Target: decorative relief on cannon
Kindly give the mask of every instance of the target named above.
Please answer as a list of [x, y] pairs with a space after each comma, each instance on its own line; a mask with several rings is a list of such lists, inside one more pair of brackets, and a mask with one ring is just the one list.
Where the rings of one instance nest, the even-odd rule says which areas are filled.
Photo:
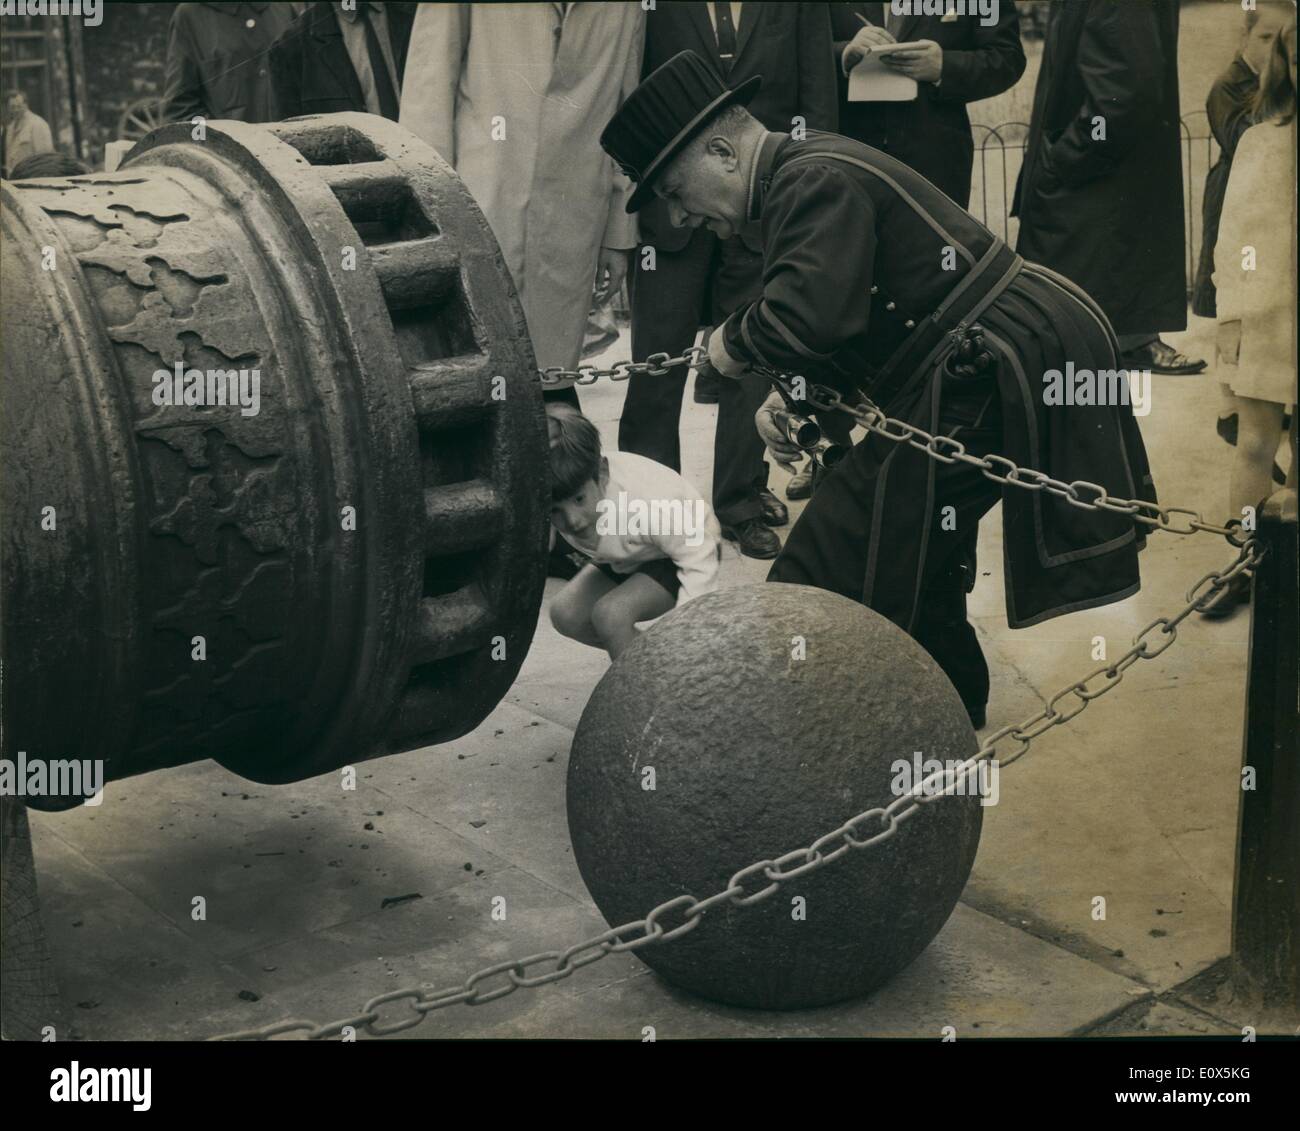
[[363, 759], [453, 738], [474, 727], [505, 694], [530, 644], [543, 586], [549, 493], [541, 396], [522, 312], [489, 226], [452, 170], [430, 149], [393, 124], [367, 115], [337, 115], [264, 126], [211, 122], [201, 143], [182, 125], [153, 131], [115, 173], [3, 185], [4, 363], [4, 756], [102, 758], [108, 780], [210, 757], [256, 781], [293, 781]]

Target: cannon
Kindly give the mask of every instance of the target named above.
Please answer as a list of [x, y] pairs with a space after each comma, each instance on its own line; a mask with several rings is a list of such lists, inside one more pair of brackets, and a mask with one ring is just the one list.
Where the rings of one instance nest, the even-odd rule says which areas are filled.
[[[374, 757], [450, 740], [474, 728], [507, 692], [532, 640], [544, 581], [549, 492], [542, 397], [525, 322], [512, 282], [486, 220], [449, 165], [397, 125], [365, 114], [337, 114], [261, 126], [232, 122], [163, 126], [142, 139], [117, 172], [3, 184], [3, 381], [0, 410], [3, 451], [3, 752], [5, 759], [100, 759], [105, 781], [209, 758], [258, 783], [292, 782]], [[27, 797], [36, 808], [62, 808], [81, 797]]]

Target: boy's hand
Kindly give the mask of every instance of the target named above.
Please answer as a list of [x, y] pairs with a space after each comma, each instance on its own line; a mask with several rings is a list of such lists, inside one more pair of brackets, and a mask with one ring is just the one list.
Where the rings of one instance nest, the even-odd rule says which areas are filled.
[[602, 304], [618, 292], [626, 278], [631, 251], [601, 247], [599, 251], [594, 290], [594, 298], [597, 305]]
[[775, 421], [775, 413], [788, 411], [780, 392], [774, 390], [762, 404], [755, 415], [755, 423], [760, 436], [775, 461], [792, 473], [796, 470], [794, 465], [804, 454], [802, 449], [790, 442], [784, 431]]

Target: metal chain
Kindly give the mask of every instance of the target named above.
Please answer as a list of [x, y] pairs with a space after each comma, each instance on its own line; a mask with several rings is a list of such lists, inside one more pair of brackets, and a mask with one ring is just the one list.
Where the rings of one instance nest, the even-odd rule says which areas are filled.
[[603, 377], [616, 381], [623, 381], [634, 375], [664, 376], [674, 367], [700, 368], [708, 361], [708, 350], [701, 346], [690, 346], [681, 355], [674, 357], [665, 352], [650, 354], [644, 362], [620, 361], [607, 368], [593, 365], [580, 365], [575, 369], [567, 369], [557, 366], [542, 368], [537, 371], [542, 386], [552, 386], [571, 381], [577, 385], [591, 385]]
[[[1156, 658], [1176, 640], [1179, 624], [1237, 577], [1256, 566], [1263, 553], [1255, 537], [1242, 538], [1238, 519], [1216, 527], [1194, 510], [1138, 500], [1112, 498], [1101, 485], [1081, 480], [1066, 483], [997, 455], [972, 456], [961, 442], [890, 417], [869, 401], [849, 405], [836, 390], [815, 384], [800, 396], [791, 376], [763, 371], [791, 400], [806, 402], [813, 410], [846, 412], [875, 435], [912, 446], [943, 463], [963, 462], [980, 470], [989, 480], [1030, 490], [1045, 490], [1083, 509], [1119, 512], [1155, 529], [1181, 534], [1218, 533], [1240, 550], [1231, 565], [1205, 575], [1188, 591], [1185, 606], [1172, 616], [1160, 617], [1141, 629], [1127, 653], [1055, 692], [1038, 713], [989, 735], [975, 754], [954, 769], [938, 769], [888, 805], [863, 811], [809, 845], [737, 870], [723, 889], [701, 900], [687, 893], [666, 900], [639, 919], [597, 934], [562, 951], [549, 951], [491, 965], [474, 973], [460, 986], [438, 990], [408, 987], [372, 997], [356, 1016], [322, 1024], [304, 1020], [287, 1020], [218, 1037], [212, 1040], [261, 1040], [299, 1032], [310, 1041], [340, 1036], [348, 1028], [376, 1036], [391, 1035], [419, 1025], [430, 1012], [458, 1004], [483, 1005], [517, 991], [554, 983], [605, 957], [671, 941], [697, 928], [708, 911], [723, 904], [745, 907], [767, 901], [786, 884], [834, 862], [851, 851], [869, 849], [895, 836], [899, 826], [928, 803], [963, 790], [985, 762], [1002, 767], [1022, 757], [1036, 738], [1076, 717], [1093, 701], [1113, 689], [1137, 660]], [[707, 349], [692, 346], [677, 358], [658, 352], [642, 362], [620, 361], [610, 367], [548, 368], [538, 371], [543, 386], [567, 381], [590, 386], [602, 377], [621, 382], [634, 374], [661, 376], [677, 365], [698, 368], [707, 361]], [[380, 1007], [407, 1000], [407, 1015], [383, 1022]], [[1185, 526], [1174, 525], [1171, 515], [1191, 515]], [[762, 879], [766, 884], [750, 892], [745, 885]], [[1017, 744], [997, 758], [1000, 743]], [[548, 967], [530, 975], [530, 967]]]
[[[751, 864], [732, 875], [725, 888], [701, 900], [687, 893], [664, 901], [641, 918], [597, 934], [561, 951], [549, 951], [491, 965], [474, 973], [460, 986], [438, 990], [409, 987], [371, 997], [357, 1016], [322, 1024], [304, 1020], [287, 1020], [218, 1037], [212, 1040], [262, 1040], [296, 1031], [309, 1041], [341, 1036], [343, 1029], [364, 1030], [371, 1036], [388, 1036], [419, 1025], [430, 1012], [454, 1005], [483, 1005], [524, 988], [534, 988], [566, 979], [580, 969], [613, 954], [631, 952], [678, 938], [697, 928], [708, 911], [725, 903], [745, 908], [771, 899], [783, 885], [825, 867], [850, 852], [871, 848], [895, 836], [899, 826], [926, 804], [958, 792], [986, 760], [998, 767], [1011, 764], [1026, 753], [1034, 739], [1078, 716], [1092, 701], [1114, 689], [1137, 660], [1156, 658], [1176, 640], [1179, 624], [1235, 578], [1258, 564], [1263, 552], [1253, 536], [1242, 545], [1234, 563], [1205, 575], [1187, 593], [1185, 606], [1174, 615], [1157, 618], [1139, 632], [1127, 653], [1055, 692], [1038, 713], [989, 735], [978, 752], [953, 769], [938, 769], [888, 805], [865, 810], [803, 848]], [[384, 1022], [379, 1007], [398, 1001], [408, 1001], [407, 1015]], [[999, 743], [1016, 742], [1015, 748], [997, 758]], [[756, 890], [747, 890], [746, 883], [767, 882]], [[1156, 630], [1163, 639], [1151, 647]], [[1072, 694], [1075, 699], [1058, 708]]]
[[[1082, 480], [1066, 482], [1030, 468], [1022, 468], [1002, 455], [992, 454], [981, 457], [969, 454], [961, 441], [942, 435], [933, 435], [920, 427], [889, 416], [868, 399], [851, 405], [837, 390], [823, 385], [795, 386], [804, 379], [755, 366], [753, 370], [765, 376], [792, 401], [806, 403], [812, 410], [845, 412], [870, 432], [897, 443], [906, 443], [944, 464], [961, 462], [978, 469], [991, 481], [1032, 491], [1046, 491], [1079, 508], [1125, 514], [1142, 525], [1180, 535], [1205, 532], [1222, 536], [1235, 546], [1244, 546], [1238, 519], [1221, 526], [1206, 521], [1198, 511], [1180, 507], [1163, 507], [1152, 501], [1111, 497], [1102, 485]], [[572, 370], [552, 366], [538, 371], [541, 384], [550, 387], [570, 380], [579, 385], [594, 385], [602, 376], [618, 382], [637, 374], [664, 376], [674, 367], [700, 368], [709, 361], [707, 348], [693, 345], [676, 358], [664, 352], [650, 355], [644, 362], [620, 361], [606, 368], [586, 364]], [[1182, 526], [1176, 524], [1175, 515], [1190, 516]]]
[[[1111, 497], [1102, 485], [1082, 480], [1064, 482], [1035, 469], [1023, 468], [997, 453], [981, 457], [968, 453], [962, 441], [942, 435], [933, 435], [920, 427], [889, 416], [865, 397], [860, 404], [849, 404], [837, 390], [821, 385], [809, 385], [805, 391], [796, 387], [792, 376], [765, 371], [765, 375], [790, 399], [807, 403], [813, 410], [845, 412], [870, 432], [896, 443], [906, 443], [944, 464], [960, 462], [979, 469], [988, 480], [1032, 491], [1046, 491], [1083, 510], [1103, 510], [1123, 514], [1151, 528], [1181, 535], [1205, 532], [1224, 536], [1233, 546], [1245, 546], [1239, 519], [1231, 519], [1224, 526], [1207, 522], [1198, 511], [1181, 507], [1163, 507], [1152, 501]], [[1182, 525], [1175, 524], [1174, 515], [1192, 516]]]

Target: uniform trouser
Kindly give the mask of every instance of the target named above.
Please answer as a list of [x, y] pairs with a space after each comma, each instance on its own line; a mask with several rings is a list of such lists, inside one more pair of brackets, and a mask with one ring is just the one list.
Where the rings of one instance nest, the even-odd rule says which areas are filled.
[[[681, 252], [656, 251], [654, 271], [644, 269], [639, 248], [630, 283], [633, 358], [639, 360], [659, 351], [678, 357], [693, 342], [701, 325], [718, 325], [735, 310], [761, 295], [762, 254], [749, 250], [739, 238], [720, 240], [706, 229], [696, 229]], [[762, 510], [757, 494], [768, 483], [764, 447], [754, 424], [754, 415], [769, 391], [765, 379], [749, 375], [738, 381], [721, 380], [714, 448], [713, 507], [720, 522], [729, 526], [758, 516]], [[681, 471], [679, 420], [687, 372], [677, 369], [664, 376], [638, 375], [629, 379], [619, 430], [619, 448], [654, 460]]]
[[[975, 556], [979, 519], [1000, 499], [1000, 487], [963, 463], [936, 463], [934, 507], [927, 519], [930, 529], [917, 612], [910, 634], [926, 649], [952, 681], [968, 709], [982, 708], [988, 699], [990, 674], [974, 630], [967, 620], [966, 599], [976, 577]], [[865, 593], [867, 559], [876, 486], [875, 461], [868, 457], [868, 441], [863, 442], [821, 482], [769, 573], [768, 580], [813, 585], [862, 601]], [[1001, 450], [1002, 432], [998, 394], [990, 378], [950, 391], [952, 384], [946, 382], [938, 431], [961, 440], [972, 454], [983, 455]], [[883, 604], [897, 595], [884, 591], [882, 579], [874, 581], [869, 605]], [[891, 498], [885, 505], [921, 508], [924, 500]]]

